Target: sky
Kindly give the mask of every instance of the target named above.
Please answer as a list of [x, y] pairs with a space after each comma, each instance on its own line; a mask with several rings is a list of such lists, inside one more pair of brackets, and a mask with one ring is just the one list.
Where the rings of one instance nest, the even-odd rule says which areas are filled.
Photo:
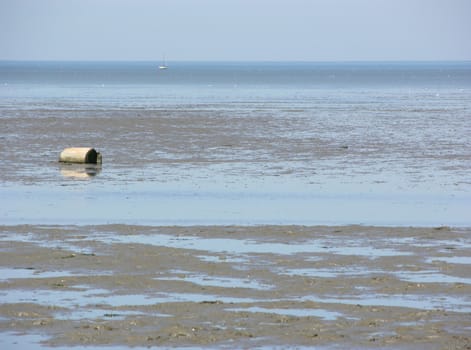
[[168, 61], [356, 61], [439, 60], [471, 60], [471, 0], [0, 0], [0, 60], [135, 60], [160, 61], [164, 55]]

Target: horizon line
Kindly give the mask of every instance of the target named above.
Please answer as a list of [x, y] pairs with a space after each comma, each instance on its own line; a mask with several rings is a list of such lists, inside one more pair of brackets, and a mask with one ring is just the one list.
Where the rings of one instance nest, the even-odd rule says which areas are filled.
[[[450, 62], [462, 63], [471, 62], [471, 58], [469, 59], [410, 59], [374, 60], [298, 60], [219, 60], [212, 59], [206, 60], [197, 59], [193, 60], [189, 59], [181, 60], [177, 59], [173, 60], [169, 60], [166, 62], [183, 63], [260, 63], [419, 63]], [[140, 62], [144, 63], [153, 62], [161, 62], [157, 59], [153, 60], [149, 59], [4, 59], [0, 58], [0, 62], [70, 62], [111, 63]]]

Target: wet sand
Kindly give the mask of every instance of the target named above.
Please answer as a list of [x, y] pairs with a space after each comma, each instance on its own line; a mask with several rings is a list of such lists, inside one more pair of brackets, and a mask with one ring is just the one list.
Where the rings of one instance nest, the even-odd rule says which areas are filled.
[[103, 346], [221, 348], [322, 348], [467, 349], [471, 346], [471, 230], [444, 227], [428, 228], [394, 228], [355, 226], [255, 226], [251, 227], [233, 226], [154, 227], [123, 225], [79, 226], [40, 226], [16, 225], [0, 227], [0, 331], [4, 336], [0, 342], [4, 349], [26, 342], [31, 350], [40, 346]]
[[[194, 349], [287, 349], [362, 349], [366, 348], [407, 349], [471, 349], [471, 218], [469, 89], [387, 88], [312, 89], [237, 87], [225, 88], [194, 85], [187, 87], [126, 85], [82, 84], [2, 85], [0, 113], [0, 349], [84, 346], [94, 348], [164, 347]], [[61, 150], [74, 146], [93, 146], [104, 155], [102, 167], [62, 165], [57, 162]]]
[[[471, 220], [468, 214], [471, 201], [469, 176], [470, 168], [469, 117], [464, 113], [449, 119], [438, 117], [447, 110], [430, 113], [421, 105], [404, 109], [402, 117], [378, 116], [373, 106], [367, 105], [354, 113], [333, 113], [329, 104], [295, 111], [289, 103], [264, 106], [263, 102], [239, 105], [184, 105], [169, 109], [85, 109], [81, 106], [56, 106], [57, 100], [41, 107], [25, 105], [20, 109], [0, 109], [3, 160], [0, 164], [0, 221], [4, 224], [90, 224], [117, 223], [159, 226], [284, 224], [318, 225], [359, 224], [379, 226], [471, 226]], [[102, 167], [62, 165], [57, 162], [60, 152], [70, 146], [93, 146], [104, 155]], [[423, 108], [423, 116], [416, 117], [416, 108]], [[383, 108], [388, 109], [391, 102], [385, 98]]]

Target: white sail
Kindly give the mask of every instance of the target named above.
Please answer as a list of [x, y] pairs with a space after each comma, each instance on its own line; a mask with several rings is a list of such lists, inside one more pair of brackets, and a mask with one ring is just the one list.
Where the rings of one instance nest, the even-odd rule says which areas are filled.
[[166, 63], [165, 56], [163, 56], [163, 58], [162, 62], [159, 66], [159, 69], [162, 70], [168, 69], [168, 67]]

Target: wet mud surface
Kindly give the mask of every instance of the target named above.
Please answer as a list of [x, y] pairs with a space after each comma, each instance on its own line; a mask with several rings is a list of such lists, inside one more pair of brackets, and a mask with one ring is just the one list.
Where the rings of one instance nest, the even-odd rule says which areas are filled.
[[[470, 207], [471, 135], [469, 86], [433, 89], [434, 83], [415, 88], [376, 87], [323, 88], [247, 86], [106, 85], [93, 79], [77, 85], [75, 79], [64, 84], [2, 84], [0, 105], [0, 349], [68, 348], [72, 346], [119, 349], [152, 347], [198, 349], [304, 349], [466, 349], [471, 347], [471, 230]], [[58, 164], [59, 154], [65, 147], [92, 146], [103, 154], [103, 166]]]
[[[350, 110], [350, 100], [343, 101], [338, 107], [332, 102], [297, 110], [293, 108], [291, 100], [273, 105], [265, 102], [241, 104], [184, 105], [168, 109], [95, 109], [75, 110], [76, 106], [25, 106], [16, 109], [0, 108], [0, 117], [4, 121], [0, 136], [5, 151], [4, 160], [0, 165], [2, 180], [32, 184], [45, 182], [54, 183], [59, 179], [56, 162], [61, 151], [67, 147], [87, 145], [101, 151], [108, 181], [155, 181], [163, 177], [166, 181], [191, 178], [199, 182], [198, 169], [209, 169], [212, 174], [217, 170], [223, 170], [227, 174], [276, 177], [294, 176], [321, 184], [328, 178], [335, 179], [338, 183], [351, 182], [357, 185], [366, 182], [371, 186], [390, 182], [399, 190], [404, 186], [409, 189], [425, 184], [446, 186], [448, 190], [469, 190], [468, 176], [470, 151], [468, 114], [446, 108], [435, 110], [423, 105], [399, 108], [389, 96], [381, 96], [380, 109], [394, 114], [381, 114], [372, 106], [359, 106], [357, 110]], [[469, 107], [463, 101], [456, 109]], [[453, 112], [453, 118], [444, 118]], [[333, 115], [332, 108], [338, 113]]]
[[0, 226], [0, 333], [4, 334], [2, 348], [8, 348], [24, 339], [30, 339], [29, 348], [75, 346], [229, 348], [320, 348], [469, 349], [471, 344], [471, 230], [463, 228], [391, 228], [356, 226], [327, 227], [323, 226], [221, 226], [153, 227], [125, 225], [78, 226], [15, 226]]
[[[74, 104], [68, 108], [50, 102], [41, 107], [25, 105], [0, 109], [3, 160], [0, 165], [0, 221], [4, 224], [91, 224], [114, 223], [148, 225], [154, 226], [285, 224], [317, 225], [360, 224], [380, 226], [471, 226], [468, 212], [471, 201], [469, 180], [471, 145], [469, 139], [470, 129], [468, 114], [458, 109], [452, 118], [442, 118], [451, 112], [446, 107], [432, 112], [421, 102], [397, 111], [387, 96], [380, 96], [381, 109], [393, 111], [395, 116], [378, 114], [376, 107], [364, 103], [354, 112], [349, 110], [351, 96], [345, 96], [336, 102], [320, 103], [322, 95], [310, 105], [296, 112], [290, 100], [283, 102], [237, 104], [185, 105], [167, 109], [85, 109]], [[93, 146], [103, 154], [103, 166], [59, 164], [58, 157], [62, 149], [74, 146]], [[349, 113], [332, 113], [338, 108]]]

